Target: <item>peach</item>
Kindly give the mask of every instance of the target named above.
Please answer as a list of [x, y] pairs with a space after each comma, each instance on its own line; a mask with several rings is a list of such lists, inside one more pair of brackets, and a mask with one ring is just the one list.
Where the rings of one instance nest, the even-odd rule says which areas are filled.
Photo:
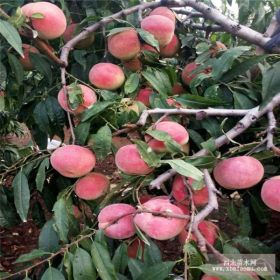
[[175, 95], [179, 95], [183, 93], [184, 93], [185, 90], [184, 89], [182, 85], [178, 82], [177, 82], [173, 85], [172, 90], [172, 94]]
[[74, 217], [77, 219], [80, 219], [82, 216], [82, 214], [78, 207], [75, 205], [73, 205], [72, 208]]
[[180, 48], [180, 42], [177, 36], [174, 34], [171, 41], [165, 46], [164, 47], [160, 47], [160, 55], [165, 58], [171, 58], [175, 56], [179, 50]]
[[111, 238], [116, 239], [125, 239], [131, 237], [135, 234], [135, 227], [133, 221], [133, 217], [136, 211], [134, 207], [128, 204], [122, 203], [115, 203], [117, 204], [112, 204], [105, 207], [101, 210], [98, 216], [98, 220], [99, 224], [98, 225], [99, 229], [103, 229], [105, 235]]
[[96, 199], [104, 195], [108, 189], [110, 184], [110, 182], [108, 178], [104, 175], [100, 173], [95, 172], [91, 172], [77, 181], [75, 185], [75, 192], [78, 197], [85, 200], [91, 200]]
[[144, 254], [144, 250], [145, 244], [141, 239], [137, 238], [136, 239], [135, 239], [128, 245], [127, 254], [129, 258], [136, 258], [139, 250], [141, 250], [141, 258], [143, 261]]
[[115, 156], [115, 162], [117, 167], [123, 172], [127, 174], [134, 175], [145, 175], [151, 173], [153, 170], [153, 168], [149, 167], [146, 162], [142, 159], [136, 145], [135, 144], [131, 144], [122, 147], [118, 150]]
[[[59, 37], [65, 32], [67, 24], [65, 16], [63, 12], [58, 6], [48, 2], [34, 2], [36, 3], [31, 3], [24, 5], [21, 9], [24, 16], [30, 18], [31, 24], [34, 29], [38, 32], [40, 38], [47, 39], [54, 39]], [[39, 14], [43, 15], [43, 18], [36, 18], [31, 16], [34, 14]]]
[[[172, 185], [172, 194], [175, 199], [182, 204], [187, 205], [189, 205], [189, 194], [183, 180], [183, 176], [179, 175], [176, 175]], [[193, 199], [195, 206], [199, 207], [203, 206], [208, 203], [208, 190], [206, 186], [205, 185], [202, 189], [198, 190], [192, 190], [193, 195]], [[187, 181], [190, 185], [192, 185], [194, 181], [192, 178], [188, 178]]]
[[137, 32], [133, 29], [129, 29], [112, 35], [108, 37], [108, 49], [111, 54], [115, 57], [122, 60], [129, 60], [136, 57], [137, 55], [140, 51], [140, 47], [141, 47]]
[[151, 11], [151, 14], [150, 12], [149, 16], [154, 15], [160, 15], [168, 18], [169, 19], [175, 24], [176, 20], [176, 16], [175, 16], [174, 12], [166, 7], [158, 7]]
[[[71, 23], [71, 24], [67, 26], [65, 31], [62, 36], [65, 43], [69, 41], [77, 35], [78, 35], [79, 27], [80, 26], [76, 23]], [[94, 41], [95, 38], [93, 33], [90, 33], [86, 38], [82, 40], [74, 46], [77, 49], [85, 49], [90, 47]]]
[[73, 178], [80, 177], [85, 175], [91, 171], [95, 166], [96, 162], [96, 158], [93, 152], [86, 148], [76, 145], [66, 145], [56, 149], [52, 154], [50, 158], [50, 161], [53, 168], [62, 175], [66, 177]]
[[[165, 132], [169, 134], [174, 141], [181, 145], [183, 145], [187, 143], [189, 139], [189, 135], [186, 129], [181, 125], [176, 122], [170, 121], [162, 121], [157, 124], [154, 128], [156, 130]], [[153, 150], [161, 152], [161, 151], [165, 151], [165, 147], [164, 142], [154, 139], [147, 135], [146, 138], [148, 144]]]
[[[217, 240], [218, 232], [218, 227], [213, 223], [209, 221], [205, 221], [205, 220], [199, 223], [198, 227], [201, 233], [205, 238], [211, 245], [214, 245], [216, 238]], [[180, 233], [178, 237], [179, 241], [182, 245], [185, 244], [185, 241], [187, 237], [188, 231], [185, 229], [183, 229]], [[191, 237], [192, 240], [197, 241], [196, 237], [193, 234]]]
[[140, 203], [142, 204], [148, 201], [153, 198], [155, 197], [153, 195], [145, 194], [143, 196], [142, 194], [139, 198]]
[[182, 72], [182, 80], [186, 85], [190, 85], [191, 81], [198, 75], [196, 74], [191, 74], [192, 72], [193, 71], [200, 65], [194, 62], [191, 63], [187, 64], [184, 68]]
[[141, 28], [147, 31], [153, 35], [154, 35], [155, 39], [158, 40], [159, 44], [160, 47], [165, 46], [171, 41], [174, 34], [175, 26], [174, 22], [171, 20], [163, 16], [159, 15], [152, 15], [145, 18], [141, 21]]
[[223, 160], [217, 164], [213, 172], [215, 180], [217, 181], [219, 185], [227, 189], [233, 190], [244, 189], [252, 187], [258, 183], [263, 178], [264, 172], [264, 168], [260, 161], [250, 156], [239, 156]]
[[277, 177], [273, 177], [266, 181], [265, 182], [262, 187], [261, 192], [261, 197], [264, 203], [270, 208], [276, 211], [280, 212], [280, 179], [277, 175]]
[[[166, 240], [174, 237], [182, 231], [185, 226], [187, 222], [183, 219], [162, 217], [158, 215], [154, 215], [150, 213], [146, 213], [142, 212], [144, 213], [139, 213], [135, 215], [134, 219], [134, 223], [145, 233], [152, 238], [159, 240]], [[153, 211], [158, 211], [171, 213], [178, 214], [183, 214], [182, 210], [176, 206], [170, 203], [169, 201], [161, 199], [152, 199], [143, 204], [143, 208]]]
[[138, 101], [142, 102], [145, 106], [149, 107], [150, 105], [150, 97], [153, 92], [154, 91], [150, 88], [142, 88], [144, 89], [140, 89], [135, 99], [137, 101]]
[[121, 68], [118, 66], [114, 64], [110, 63], [98, 63], [92, 67], [89, 73], [89, 79], [92, 84], [101, 89], [114, 90], [119, 89], [117, 88], [121, 87], [124, 82], [125, 78], [124, 74]]
[[135, 58], [134, 58], [130, 60], [126, 61], [122, 61], [123, 66], [127, 69], [133, 72], [136, 72], [141, 70], [142, 68], [142, 64], [141, 60], [137, 57]]
[[22, 65], [24, 70], [28, 70], [29, 71], [34, 69], [34, 66], [30, 58], [29, 54], [32, 53], [39, 53], [39, 50], [36, 48], [28, 44], [22, 44], [23, 49], [24, 59], [22, 56], [19, 60]]
[[58, 94], [58, 102], [62, 108], [66, 111], [77, 114], [79, 114], [92, 107], [95, 102], [96, 104], [97, 98], [97, 97], [94, 91], [90, 88], [81, 84], [77, 84], [77, 85], [73, 87], [71, 86], [67, 86], [68, 93], [69, 97], [71, 94], [75, 94], [76, 87], [81, 90], [83, 102], [74, 110], [72, 110], [68, 104], [68, 100], [65, 94], [63, 89], [60, 90]]
[[147, 44], [142, 44], [141, 47], [141, 51], [148, 51], [154, 53], [158, 53], [158, 51], [153, 47]]

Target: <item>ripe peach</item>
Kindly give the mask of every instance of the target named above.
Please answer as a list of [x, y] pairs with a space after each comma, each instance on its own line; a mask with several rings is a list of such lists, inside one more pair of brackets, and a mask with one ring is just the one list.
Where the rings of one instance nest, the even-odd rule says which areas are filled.
[[123, 172], [127, 174], [134, 175], [145, 175], [151, 173], [153, 170], [153, 168], [149, 167], [146, 163], [141, 157], [139, 151], [138, 153], [137, 146], [134, 144], [130, 144], [132, 145], [127, 145], [120, 148], [117, 152], [115, 156], [115, 162], [118, 168], [119, 169]]
[[152, 15], [145, 18], [141, 21], [141, 28], [150, 33], [154, 35], [155, 39], [158, 40], [159, 44], [160, 47], [165, 46], [171, 41], [174, 34], [175, 24], [169, 19], [163, 16], [159, 15]]
[[[172, 185], [172, 194], [175, 199], [179, 202], [186, 205], [189, 205], [189, 194], [183, 180], [183, 176], [179, 175], [176, 175]], [[203, 206], [208, 203], [208, 190], [206, 186], [205, 185], [202, 189], [198, 190], [192, 190], [193, 194], [193, 199], [195, 206], [199, 207]], [[192, 178], [188, 178], [187, 181], [190, 185], [192, 185], [194, 181]]]
[[125, 137], [113, 136], [112, 139], [112, 143], [116, 149], [118, 149], [122, 147], [133, 143], [129, 140], [129, 139]]
[[134, 207], [128, 204], [122, 203], [115, 203], [117, 204], [112, 204], [105, 207], [101, 210], [98, 216], [99, 228], [104, 230], [104, 234], [109, 237], [115, 239], [125, 239], [130, 237], [135, 234], [135, 229], [133, 221], [133, 216], [136, 211]]
[[128, 257], [132, 258], [136, 258], [139, 250], [141, 250], [141, 259], [143, 259], [144, 254], [144, 250], [145, 244], [141, 239], [137, 238], [135, 240], [128, 245], [127, 253]]
[[[90, 88], [81, 84], [77, 84], [77, 88], [78, 87], [81, 89], [83, 102], [74, 110], [71, 109], [68, 104], [68, 101], [63, 89], [60, 90], [58, 94], [58, 102], [62, 108], [66, 111], [77, 114], [79, 114], [92, 107], [95, 102], [96, 104], [97, 98], [95, 92]], [[67, 88], [68, 92], [68, 95], [75, 94], [75, 87], [73, 88], [68, 86]]]
[[[65, 31], [62, 36], [63, 36], [63, 40], [65, 43], [69, 41], [77, 35], [79, 30], [79, 25], [76, 23], [71, 23], [71, 24], [67, 26]], [[90, 33], [86, 38], [82, 40], [74, 46], [77, 49], [85, 49], [90, 47], [94, 41], [95, 38], [93, 33]]]
[[142, 88], [144, 89], [140, 89], [135, 99], [137, 101], [138, 101], [142, 102], [145, 106], [149, 107], [150, 105], [150, 97], [153, 92], [154, 91], [150, 88]]
[[56, 149], [52, 154], [50, 158], [50, 161], [53, 168], [62, 175], [66, 177], [73, 178], [84, 176], [88, 173], [95, 167], [96, 161], [95, 155], [88, 149], [77, 145], [66, 145]]
[[160, 55], [165, 58], [171, 58], [175, 56], [179, 50], [180, 48], [180, 42], [177, 36], [174, 34], [171, 41], [165, 46], [164, 47], [160, 47]]
[[264, 170], [263, 166], [260, 161], [250, 156], [239, 156], [223, 160], [217, 164], [213, 171], [214, 177], [218, 184], [227, 189], [234, 190], [250, 188], [260, 182], [264, 174]]
[[262, 187], [261, 193], [261, 197], [264, 203], [270, 208], [276, 211], [280, 212], [280, 178], [277, 178], [277, 176], [275, 177], [273, 177], [266, 181], [265, 182]]
[[129, 60], [136, 57], [137, 55], [140, 51], [140, 40], [139, 40], [137, 32], [133, 29], [129, 29], [110, 36], [109, 35], [108, 42], [108, 49], [111, 54], [115, 57], [122, 60]]
[[175, 16], [174, 12], [166, 7], [158, 7], [151, 11], [151, 14], [150, 12], [149, 16], [154, 15], [160, 15], [168, 18], [169, 19], [175, 24], [176, 20], [176, 16]]
[[153, 195], [145, 194], [146, 195], [141, 195], [139, 198], [140, 203], [142, 204], [148, 201], [153, 198], [155, 197]]
[[[40, 38], [47, 39], [54, 39], [59, 37], [65, 32], [67, 23], [66, 18], [62, 10], [58, 6], [48, 2], [36, 2], [34, 3], [30, 3], [25, 5], [21, 8], [23, 15], [29, 18], [31, 22], [32, 26], [38, 33]], [[35, 14], [39, 14], [43, 15], [43, 18], [36, 18], [31, 16]]]
[[[170, 121], [162, 121], [156, 125], [154, 129], [168, 133], [174, 141], [181, 145], [183, 145], [187, 143], [189, 139], [189, 135], [186, 129], [181, 125], [176, 122]], [[153, 150], [161, 152], [161, 151], [165, 151], [165, 147], [164, 142], [154, 139], [149, 136], [145, 137], [148, 142], [148, 144]]]
[[179, 95], [183, 93], [185, 91], [182, 85], [178, 82], [177, 82], [173, 85], [172, 90], [172, 94], [175, 95]]
[[[150, 213], [146, 213], [142, 212], [144, 213], [139, 213], [135, 215], [134, 220], [135, 224], [145, 233], [152, 238], [159, 240], [166, 240], [174, 237], [180, 233], [183, 229], [186, 224], [186, 220], [182, 219], [174, 218], [168, 218], [154, 215]], [[160, 199], [153, 199], [143, 204], [143, 207], [149, 210], [154, 211], [164, 211], [170, 213], [179, 214], [183, 214], [183, 211], [179, 208], [166, 200]]]
[[28, 44], [22, 44], [23, 50], [24, 58], [22, 57], [18, 60], [20, 61], [22, 65], [24, 70], [28, 70], [29, 71], [34, 69], [34, 66], [29, 56], [30, 53], [39, 53], [39, 50], [36, 48]]
[[187, 64], [184, 68], [182, 72], [182, 82], [183, 80], [184, 84], [189, 85], [193, 79], [198, 75], [196, 74], [191, 74], [191, 72], [195, 70], [195, 69], [200, 65], [194, 62]]
[[91, 172], [77, 181], [75, 187], [75, 192], [78, 197], [85, 200], [91, 200], [96, 199], [102, 196], [108, 190], [110, 183], [109, 179], [104, 175], [100, 173], [95, 172]]
[[154, 53], [158, 53], [158, 51], [153, 47], [147, 44], [142, 44], [141, 47], [141, 51], [148, 51]]
[[123, 83], [125, 79], [124, 73], [120, 67], [114, 64], [110, 63], [98, 63], [92, 67], [89, 73], [89, 79], [92, 84], [101, 89], [114, 90], [118, 89]]
[[141, 70], [142, 68], [142, 64], [141, 60], [137, 57], [135, 58], [134, 58], [130, 60], [126, 61], [122, 61], [123, 66], [127, 69], [133, 72], [136, 72]]

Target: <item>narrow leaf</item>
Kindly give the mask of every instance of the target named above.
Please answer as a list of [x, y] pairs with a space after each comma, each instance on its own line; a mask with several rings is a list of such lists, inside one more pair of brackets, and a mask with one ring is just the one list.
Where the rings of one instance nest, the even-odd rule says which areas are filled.
[[49, 158], [45, 158], [41, 163], [39, 167], [37, 172], [35, 181], [36, 183], [36, 188], [41, 192], [43, 189], [44, 184], [46, 175], [46, 171], [45, 170], [49, 168]]
[[51, 267], [49, 267], [44, 273], [41, 278], [41, 280], [65, 280], [64, 276], [63, 275], [58, 269]]
[[35, 249], [33, 250], [29, 253], [21, 255], [20, 256], [15, 262], [16, 263], [20, 263], [30, 261], [34, 259], [41, 258], [41, 257], [50, 255], [51, 253], [43, 251], [44, 250], [39, 249]]
[[66, 201], [62, 198], [61, 198], [55, 202], [53, 209], [54, 213], [55, 227], [59, 235], [60, 239], [66, 243], [67, 243], [68, 239], [67, 234], [68, 236], [69, 227], [69, 223], [67, 214]]

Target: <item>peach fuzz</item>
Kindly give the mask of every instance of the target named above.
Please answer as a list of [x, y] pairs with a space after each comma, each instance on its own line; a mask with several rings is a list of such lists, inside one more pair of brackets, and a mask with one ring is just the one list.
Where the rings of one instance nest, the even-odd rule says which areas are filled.
[[98, 63], [92, 67], [89, 73], [89, 79], [92, 84], [101, 89], [114, 90], [118, 89], [124, 83], [125, 79], [125, 77], [122, 69], [118, 66], [114, 64], [110, 63]]
[[177, 36], [174, 34], [171, 41], [165, 46], [164, 47], [160, 47], [160, 55], [164, 58], [171, 58], [175, 56], [179, 50], [180, 48], [180, 42]]
[[146, 163], [141, 157], [139, 151], [138, 153], [137, 147], [135, 144], [131, 144], [122, 147], [118, 150], [115, 156], [115, 162], [118, 169], [127, 174], [134, 175], [145, 175], [151, 173], [153, 170], [153, 168], [149, 167]]
[[78, 197], [85, 200], [91, 200], [96, 199], [100, 197], [105, 194], [109, 187], [110, 183], [109, 179], [104, 175], [100, 173], [95, 172], [91, 172], [77, 181], [75, 185], [75, 192]]
[[[95, 102], [96, 104], [97, 98], [97, 97], [94, 91], [90, 88], [81, 84], [76, 85], [81, 88], [83, 102], [74, 110], [71, 109], [68, 104], [68, 101], [63, 89], [60, 90], [57, 97], [58, 98], [58, 102], [62, 108], [66, 111], [77, 114], [79, 114], [92, 107]], [[69, 95], [73, 94], [73, 90], [71, 90], [71, 87], [67, 86], [68, 94]]]
[[142, 68], [142, 64], [141, 60], [137, 57], [135, 58], [134, 58], [130, 60], [126, 61], [122, 61], [123, 66], [127, 69], [133, 72], [136, 72], [141, 70]]
[[112, 204], [105, 207], [101, 210], [98, 216], [98, 225], [99, 229], [103, 229], [105, 235], [111, 238], [116, 239], [125, 239], [131, 237], [135, 234], [135, 227], [133, 221], [133, 216], [137, 210], [133, 206], [123, 203], [115, 203], [117, 204]]
[[150, 88], [142, 88], [144, 89], [140, 89], [135, 99], [137, 101], [138, 101], [142, 102], [145, 106], [149, 107], [150, 105], [150, 97], [153, 92], [154, 91]]
[[261, 197], [263, 202], [270, 208], [276, 211], [280, 212], [280, 178], [277, 176], [271, 178], [264, 183], [261, 190]]
[[165, 46], [171, 41], [174, 34], [175, 26], [174, 22], [173, 22], [169, 19], [163, 16], [159, 15], [152, 15], [145, 18], [141, 21], [141, 28], [147, 31], [153, 35], [154, 35], [155, 39], [158, 40], [159, 44], [160, 47]]
[[23, 53], [24, 57], [21, 57], [19, 60], [22, 65], [24, 70], [28, 70], [29, 71], [34, 69], [34, 66], [30, 58], [29, 54], [32, 53], [39, 53], [39, 50], [36, 48], [28, 44], [22, 44], [23, 49]]
[[[79, 30], [79, 24], [77, 23], [71, 23], [71, 24], [67, 26], [65, 31], [62, 36], [65, 43], [69, 41], [77, 35], [78, 35], [77, 31]], [[90, 47], [94, 41], [95, 38], [93, 33], [91, 33], [84, 39], [83, 39], [78, 43], [74, 46], [74, 48], [79, 49], [85, 49]]]
[[129, 244], [127, 250], [127, 254], [129, 258], [136, 258], [138, 254], [138, 251], [141, 250], [141, 258], [143, 261], [144, 254], [144, 250], [145, 244], [141, 239], [137, 238], [136, 238]]
[[[186, 220], [182, 219], [174, 218], [168, 218], [164, 217], [156, 216], [150, 213], [137, 213], [134, 218], [134, 223], [144, 232], [152, 238], [159, 240], [166, 240], [174, 237], [180, 233], [183, 229], [186, 224]], [[171, 213], [178, 214], [183, 214], [183, 211], [181, 209], [167, 201], [162, 199], [153, 199], [143, 204], [143, 207], [149, 210], [154, 211], [158, 211]]]
[[141, 45], [138, 36], [137, 32], [133, 29], [129, 29], [112, 35], [108, 37], [108, 49], [111, 54], [115, 57], [122, 60], [129, 60], [136, 57], [140, 50]]
[[[163, 121], [159, 123], [154, 127], [154, 130], [162, 131], [165, 132], [170, 135], [171, 138], [176, 142], [181, 145], [183, 145], [187, 143], [189, 139], [189, 135], [186, 129], [181, 125], [176, 122], [170, 121]], [[148, 144], [153, 150], [161, 152], [161, 151], [165, 151], [165, 147], [164, 142], [154, 139], [151, 136], [147, 135], [146, 140]]]
[[[175, 199], [180, 203], [185, 205], [189, 205], [189, 194], [183, 180], [183, 176], [180, 175], [176, 175], [172, 185], [172, 194]], [[192, 190], [193, 195], [193, 199], [195, 206], [199, 207], [203, 206], [208, 203], [208, 190], [206, 186], [205, 185], [202, 189], [198, 190]], [[188, 178], [187, 181], [190, 185], [195, 181], [191, 178]]]
[[149, 16], [154, 15], [160, 15], [165, 17], [169, 19], [175, 24], [176, 20], [176, 17], [173, 11], [166, 7], [158, 7], [151, 11], [151, 13], [149, 15]]
[[213, 172], [215, 180], [217, 181], [219, 185], [227, 189], [234, 190], [244, 189], [252, 187], [261, 181], [263, 177], [264, 173], [264, 168], [260, 161], [250, 156], [239, 156], [223, 160], [216, 165]]
[[86, 148], [76, 145], [66, 145], [56, 149], [51, 155], [50, 160], [52, 167], [63, 176], [71, 178], [75, 178], [83, 176], [90, 172], [95, 166], [96, 162], [96, 158], [93, 152]]
[[[61, 9], [57, 5], [47, 2], [34, 2], [36, 3], [31, 3], [24, 5], [21, 9], [24, 16], [30, 18], [31, 24], [34, 29], [38, 32], [40, 38], [47, 39], [54, 39], [59, 37], [65, 32], [67, 24], [65, 15]], [[44, 18], [32, 18], [32, 14], [42, 14]]]

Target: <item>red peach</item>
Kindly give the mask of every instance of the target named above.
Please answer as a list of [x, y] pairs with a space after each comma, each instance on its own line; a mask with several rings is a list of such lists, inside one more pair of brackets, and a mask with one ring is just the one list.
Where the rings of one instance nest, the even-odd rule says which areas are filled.
[[[30, 18], [32, 26], [38, 33], [40, 38], [47, 39], [54, 39], [59, 37], [65, 32], [67, 23], [66, 18], [62, 10], [58, 6], [48, 2], [37, 2], [33, 3], [26, 4], [21, 8], [23, 15]], [[32, 14], [39, 14], [43, 15], [43, 18], [32, 18]]]
[[92, 67], [89, 73], [89, 79], [92, 84], [101, 89], [114, 90], [118, 89], [123, 83], [125, 79], [124, 73], [120, 67], [114, 64], [110, 63], [98, 63]]
[[280, 212], [280, 180], [278, 176], [274, 177], [273, 177], [266, 181], [265, 182], [262, 187], [261, 193], [261, 197], [264, 203], [270, 208], [276, 211]]
[[96, 161], [95, 155], [89, 149], [76, 145], [66, 145], [56, 149], [52, 154], [50, 158], [50, 161], [53, 168], [62, 175], [66, 177], [73, 178], [84, 176], [88, 173], [95, 167]]
[[145, 244], [141, 239], [137, 238], [136, 239], [135, 239], [128, 245], [127, 254], [129, 258], [136, 258], [138, 254], [138, 251], [141, 250], [141, 258], [143, 261], [144, 251]]
[[169, 19], [163, 16], [159, 15], [152, 15], [143, 19], [141, 23], [141, 28], [148, 32], [152, 34], [159, 43], [159, 46], [165, 46], [171, 41], [174, 34], [175, 24]]
[[264, 168], [260, 161], [250, 156], [239, 156], [223, 160], [217, 164], [213, 172], [215, 180], [217, 181], [219, 185], [227, 189], [234, 190], [250, 188], [260, 182], [263, 177], [264, 173]]
[[34, 66], [30, 58], [29, 54], [32, 53], [39, 53], [39, 50], [36, 48], [30, 45], [26, 44], [22, 44], [23, 50], [24, 58], [22, 57], [18, 60], [20, 61], [22, 65], [24, 70], [28, 70], [29, 71], [34, 69]]
[[[179, 202], [186, 205], [189, 205], [189, 194], [183, 180], [183, 176], [179, 175], [176, 175], [172, 185], [172, 194], [175, 199]], [[193, 194], [193, 199], [195, 206], [199, 207], [203, 206], [208, 203], [208, 190], [206, 186], [205, 185], [202, 189], [198, 190], [192, 190]], [[192, 178], [188, 178], [187, 181], [190, 185], [192, 185], [194, 181]]]
[[115, 239], [125, 239], [130, 237], [135, 234], [135, 229], [133, 221], [133, 216], [136, 211], [136, 209], [129, 204], [119, 203], [115, 203], [117, 204], [112, 204], [105, 207], [101, 210], [98, 216], [99, 228], [104, 230], [104, 234], [109, 237]]
[[142, 204], [148, 201], [153, 198], [155, 197], [153, 195], [145, 194], [143, 196], [142, 194], [139, 198], [140, 203]]
[[118, 168], [119, 169], [123, 172], [127, 174], [134, 175], [145, 175], [151, 173], [153, 170], [153, 168], [149, 167], [146, 163], [141, 157], [136, 145], [134, 144], [130, 144], [132, 145], [127, 145], [120, 148], [117, 152], [115, 156], [115, 162]]
[[[181, 125], [176, 122], [170, 121], [162, 121], [157, 124], [154, 128], [156, 130], [165, 132], [169, 134], [174, 141], [181, 145], [183, 145], [187, 143], [189, 139], [189, 135], [186, 129]], [[165, 151], [165, 147], [164, 142], [154, 139], [147, 135], [146, 139], [148, 142], [148, 144], [153, 150], [158, 151]]]
[[165, 46], [164, 47], [160, 47], [160, 55], [165, 58], [171, 58], [175, 56], [179, 50], [180, 48], [180, 42], [177, 36], [174, 34], [171, 41]]
[[150, 12], [149, 16], [154, 15], [160, 15], [168, 18], [169, 19], [175, 24], [176, 20], [176, 16], [175, 16], [174, 12], [166, 7], [158, 7], [151, 11], [151, 14]]
[[111, 54], [115, 57], [122, 60], [129, 60], [136, 57], [137, 55], [140, 51], [140, 43], [137, 32], [133, 29], [129, 29], [110, 36], [109, 35], [108, 42], [108, 49]]
[[177, 82], [173, 85], [172, 90], [172, 94], [175, 95], [179, 95], [183, 93], [185, 92], [183, 91], [185, 91], [183, 87], [180, 83]]
[[[95, 92], [90, 88], [81, 84], [77, 84], [77, 88], [78, 87], [81, 89], [83, 102], [74, 110], [71, 109], [68, 104], [68, 101], [63, 89], [60, 90], [58, 94], [58, 102], [62, 108], [66, 111], [77, 114], [79, 114], [92, 107], [95, 102], [96, 104], [97, 98]], [[74, 90], [76, 89], [68, 86], [67, 85], [68, 95], [74, 94]]]
[[191, 81], [198, 75], [196, 74], [190, 74], [200, 65], [194, 62], [191, 63], [187, 64], [184, 68], [182, 72], [182, 80], [186, 85], [190, 85]]
[[150, 97], [153, 92], [154, 91], [150, 88], [142, 88], [144, 89], [140, 89], [135, 99], [137, 101], [138, 101], [142, 102], [145, 106], [149, 107], [150, 105]]
[[[183, 229], [186, 224], [186, 220], [182, 219], [174, 218], [168, 218], [154, 215], [150, 213], [146, 213], [142, 212], [144, 213], [139, 213], [135, 215], [134, 220], [135, 224], [145, 233], [152, 238], [159, 240], [166, 240], [174, 237], [180, 233]], [[143, 204], [143, 208], [153, 211], [158, 211], [171, 213], [178, 214], [183, 214], [183, 211], [181, 209], [167, 201], [162, 199], [153, 199]]]
[[130, 60], [126, 61], [122, 61], [123, 66], [127, 69], [133, 72], [136, 72], [141, 70], [142, 68], [142, 64], [141, 60], [137, 57], [135, 58], [134, 58]]
[[85, 200], [91, 200], [96, 199], [104, 195], [107, 190], [108, 190], [110, 183], [109, 179], [104, 175], [100, 173], [95, 172], [91, 172], [77, 181], [75, 187], [75, 192], [78, 197]]

